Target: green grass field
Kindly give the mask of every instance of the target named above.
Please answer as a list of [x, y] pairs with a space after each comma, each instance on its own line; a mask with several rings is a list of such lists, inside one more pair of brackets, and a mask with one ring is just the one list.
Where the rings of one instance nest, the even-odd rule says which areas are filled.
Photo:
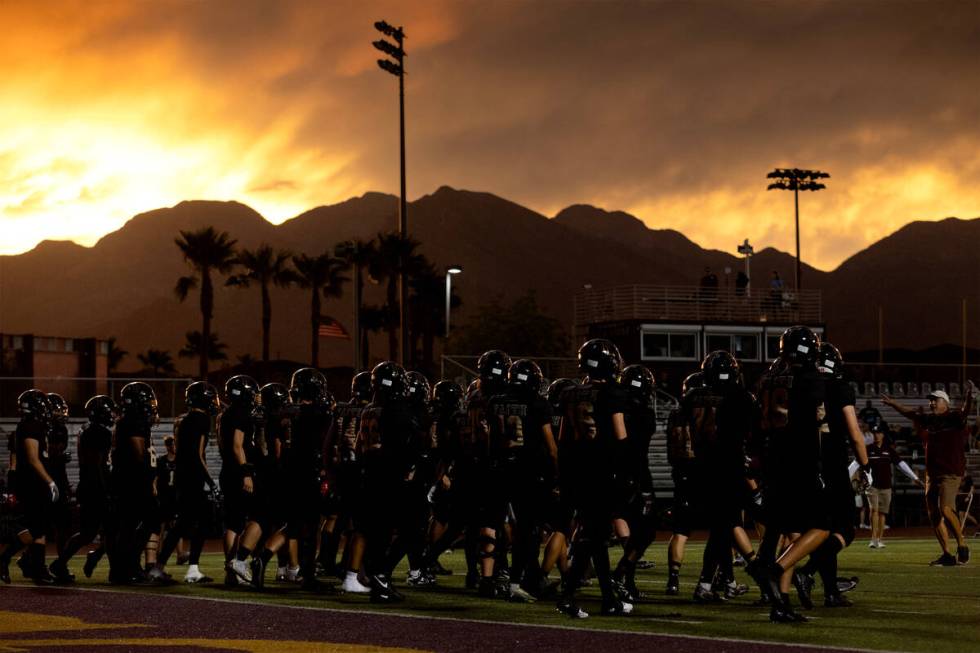
[[[856, 603], [851, 609], [824, 609], [819, 585], [813, 594], [818, 607], [808, 613], [810, 623], [790, 626], [769, 624], [767, 609], [752, 605], [759, 596], [755, 587], [748, 595], [720, 606], [698, 606], [689, 601], [700, 565], [702, 543], [691, 544], [682, 573], [682, 597], [664, 596], [666, 554], [663, 542], [655, 544], [648, 556], [657, 566], [638, 573], [638, 584], [649, 598], [637, 605], [634, 614], [624, 618], [593, 618], [575, 622], [557, 614], [551, 601], [525, 605], [479, 599], [462, 588], [464, 566], [461, 553], [448, 553], [441, 561], [457, 573], [440, 579], [438, 588], [404, 590], [407, 602], [394, 606], [374, 606], [363, 596], [306, 593], [270, 580], [263, 594], [243, 589], [227, 589], [219, 585], [122, 588], [118, 591], [203, 596], [239, 601], [352, 610], [365, 610], [444, 618], [517, 622], [594, 629], [608, 629], [799, 643], [870, 649], [932, 653], [980, 651], [980, 561], [953, 568], [930, 568], [927, 563], [937, 555], [935, 540], [891, 539], [884, 550], [868, 550], [866, 540], [859, 540], [841, 556], [841, 576], [860, 575], [860, 586], [848, 596]], [[220, 579], [222, 566], [220, 555], [207, 554], [202, 561], [202, 570]], [[585, 610], [598, 609], [597, 588], [587, 588], [583, 594]], [[105, 564], [91, 580], [79, 578], [79, 587], [104, 586]], [[183, 568], [171, 566], [175, 578], [182, 578]], [[739, 581], [750, 583], [746, 574], [738, 570]], [[395, 580], [402, 586], [404, 571], [398, 573]]]

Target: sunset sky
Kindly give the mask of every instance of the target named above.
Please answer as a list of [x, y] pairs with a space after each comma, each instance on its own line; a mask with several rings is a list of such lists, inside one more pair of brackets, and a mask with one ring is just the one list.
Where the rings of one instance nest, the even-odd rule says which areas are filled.
[[117, 1], [39, 2], [0, 0], [0, 253], [21, 253], [47, 237], [89, 245], [139, 212], [191, 199], [238, 199], [278, 223], [316, 205], [338, 202], [369, 190], [398, 192], [396, 79], [377, 69], [372, 22], [381, 18], [406, 26], [407, 44], [408, 187], [411, 200], [445, 185], [495, 193], [550, 216], [571, 203], [585, 203], [632, 212], [652, 227], [678, 229], [703, 246], [732, 251], [741, 240], [792, 249], [792, 194], [766, 191], [766, 172], [777, 166], [815, 167], [832, 173], [826, 191], [801, 195], [804, 259], [825, 270], [912, 220], [980, 215], [980, 2], [586, 2], [449, 2]]

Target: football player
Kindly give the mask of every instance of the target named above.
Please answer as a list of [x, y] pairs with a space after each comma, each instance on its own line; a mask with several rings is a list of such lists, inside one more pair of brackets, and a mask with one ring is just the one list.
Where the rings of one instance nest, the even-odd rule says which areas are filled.
[[811, 590], [814, 583], [813, 574], [819, 571], [824, 589], [825, 607], [849, 607], [852, 603], [840, 592], [837, 581], [838, 554], [854, 540], [853, 492], [848, 467], [851, 447], [860, 466], [862, 483], [871, 484], [869, 459], [855, 408], [856, 401], [853, 387], [844, 380], [844, 361], [838, 349], [828, 342], [821, 342], [819, 352], [818, 369], [825, 379], [826, 393], [826, 420], [822, 427], [820, 440], [821, 474], [824, 484], [823, 496], [829, 516], [830, 536], [811, 555], [807, 563], [793, 578], [801, 604], [806, 608], [812, 608]]
[[[672, 410], [668, 418], [667, 431], [667, 455], [674, 487], [671, 514], [671, 536], [668, 542], [668, 578], [666, 588], [666, 595], [677, 595], [679, 591], [679, 576], [684, 557], [686, 543], [691, 533], [695, 508], [695, 460], [689, 423], [683, 420], [679, 407]], [[682, 385], [682, 398], [699, 391], [705, 384], [703, 372], [698, 371], [686, 377]]]
[[212, 421], [220, 410], [218, 391], [213, 385], [202, 382], [193, 382], [185, 389], [185, 400], [186, 412], [178, 417], [174, 426], [175, 454], [174, 480], [175, 484], [177, 518], [173, 528], [168, 533], [162, 544], [156, 566], [148, 573], [153, 580], [168, 580], [165, 568], [170, 556], [176, 548], [181, 538], [186, 538], [189, 542], [188, 568], [184, 577], [184, 583], [195, 584], [211, 583], [212, 579], [200, 570], [200, 558], [207, 532], [210, 506], [206, 487], [213, 491], [215, 484], [208, 469], [205, 454], [212, 428]]
[[[67, 565], [73, 556], [84, 546], [95, 540], [105, 526], [108, 514], [109, 492], [109, 456], [112, 444], [112, 430], [118, 416], [118, 407], [111, 397], [97, 394], [86, 402], [85, 409], [89, 422], [79, 435], [77, 441], [77, 458], [79, 466], [79, 481], [76, 494], [79, 510], [80, 530], [71, 536], [57, 559], [51, 566], [51, 573], [57, 578], [67, 579], [70, 575]], [[100, 547], [87, 555], [83, 570], [86, 577], [91, 577], [95, 567], [104, 553], [104, 547]]]
[[257, 467], [261, 463], [262, 453], [257, 440], [253, 412], [258, 401], [259, 387], [255, 380], [245, 375], [235, 375], [227, 381], [224, 389], [227, 406], [219, 417], [218, 440], [222, 463], [219, 481], [224, 498], [225, 530], [223, 542], [226, 561], [225, 585], [236, 585], [240, 582], [251, 583], [251, 572], [247, 560], [261, 535], [261, 528], [258, 519], [258, 495], [260, 482], [256, 475]]
[[629, 402], [625, 417], [630, 467], [623, 488], [623, 513], [629, 527], [629, 537], [624, 546], [624, 552], [613, 574], [618, 590], [625, 600], [633, 602], [641, 597], [635, 582], [636, 565], [656, 536], [656, 512], [654, 508], [654, 491], [648, 456], [650, 442], [657, 427], [654, 399], [655, 383], [653, 373], [644, 365], [631, 365], [624, 368], [619, 382], [626, 392]]
[[120, 395], [121, 417], [116, 424], [113, 450], [111, 454], [112, 466], [112, 485], [116, 515], [113, 526], [112, 546], [106, 548], [110, 556], [110, 582], [124, 584], [146, 580], [140, 567], [139, 558], [149, 538], [152, 519], [156, 512], [155, 500], [153, 496], [153, 478], [148, 452], [150, 447], [152, 427], [158, 422], [157, 400], [151, 385], [136, 381], [123, 386]]
[[[47, 393], [52, 415], [48, 437], [48, 449], [45, 464], [50, 474], [58, 486], [59, 498], [53, 507], [52, 520], [56, 534], [56, 549], [59, 553], [63, 552], [66, 542], [73, 532], [71, 528], [71, 511], [69, 505], [71, 489], [67, 473], [67, 466], [71, 458], [69, 448], [69, 434], [67, 424], [69, 416], [69, 407], [62, 395], [55, 393]], [[69, 572], [55, 578], [60, 583], [72, 582], [74, 578]]]
[[[60, 498], [60, 491], [55, 480], [45, 466], [48, 433], [51, 425], [51, 407], [48, 397], [40, 390], [32, 389], [24, 392], [18, 397], [18, 411], [21, 416], [14, 435], [17, 468], [15, 491], [23, 510], [26, 534], [22, 531], [19, 541], [27, 544], [27, 551], [19, 562], [24, 575], [38, 584], [52, 584], [54, 580], [45, 563], [46, 534], [50, 526], [53, 509]], [[4, 577], [10, 577], [4, 568]], [[9, 555], [4, 563], [9, 562]]]
[[[779, 356], [760, 381], [761, 429], [766, 440], [767, 452], [764, 500], [767, 527], [757, 558], [747, 569], [771, 603], [770, 620], [777, 623], [801, 622], [807, 620], [790, 606], [788, 594], [796, 564], [821, 546], [830, 534], [830, 518], [824, 498], [824, 481], [822, 477], [820, 438], [826, 411], [827, 394], [825, 380], [817, 370], [820, 342], [816, 334], [805, 326], [795, 326], [785, 330], [780, 339]], [[777, 560], [776, 552], [781, 535], [786, 535], [790, 543]]]
[[582, 384], [568, 388], [561, 397], [564, 412], [559, 439], [572, 447], [566, 460], [562, 460], [563, 495], [573, 488], [569, 502], [577, 511], [579, 526], [573, 548], [572, 562], [558, 606], [560, 612], [574, 618], [585, 618], [589, 616], [574, 601], [574, 593], [582, 583], [591, 558], [602, 594], [602, 613], [606, 615], [625, 615], [632, 612], [633, 606], [617, 597], [613, 586], [605, 541], [612, 518], [616, 496], [617, 476], [629, 473], [629, 453], [625, 417], [629, 402], [622, 388], [615, 382], [622, 366], [621, 354], [611, 341], [595, 339], [585, 343], [578, 351], [579, 368], [586, 377]]

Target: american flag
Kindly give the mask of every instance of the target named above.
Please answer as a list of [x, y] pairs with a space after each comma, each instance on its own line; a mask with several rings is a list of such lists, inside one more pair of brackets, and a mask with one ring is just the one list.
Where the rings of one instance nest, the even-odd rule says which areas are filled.
[[348, 333], [340, 322], [328, 316], [321, 316], [319, 321], [318, 334], [319, 337], [349, 339], [350, 337]]

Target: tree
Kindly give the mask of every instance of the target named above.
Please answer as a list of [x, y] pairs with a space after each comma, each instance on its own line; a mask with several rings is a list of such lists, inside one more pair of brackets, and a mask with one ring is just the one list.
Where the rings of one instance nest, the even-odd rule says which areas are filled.
[[144, 367], [143, 372], [149, 376], [156, 377], [167, 377], [176, 375], [176, 369], [171, 354], [167, 351], [154, 349], [150, 349], [143, 353], [138, 354], [137, 358]]
[[378, 233], [376, 253], [369, 266], [369, 272], [373, 278], [386, 281], [386, 302], [385, 307], [389, 313], [386, 326], [389, 340], [389, 358], [396, 361], [398, 354], [399, 301], [398, 296], [398, 277], [403, 270], [407, 276], [424, 266], [424, 258], [417, 253], [419, 242], [409, 237], [402, 238], [397, 232]]
[[538, 307], [535, 294], [531, 291], [506, 306], [499, 297], [480, 307], [451, 337], [450, 345], [456, 354], [477, 354], [490, 349], [501, 349], [513, 355], [543, 356], [569, 356], [571, 352], [571, 343], [560, 321]]
[[114, 372], [123, 359], [127, 356], [129, 352], [117, 346], [117, 338], [113, 336], [107, 339], [107, 368], [109, 372]]
[[[445, 333], [445, 274], [440, 274], [435, 267], [423, 259], [424, 266], [415, 271], [409, 282], [411, 294], [409, 298], [411, 331], [410, 344], [412, 348], [411, 359], [417, 362], [419, 368], [431, 373], [435, 372], [434, 357], [434, 346], [435, 338]], [[458, 295], [453, 291], [451, 298], [451, 306], [458, 307], [462, 303]], [[421, 340], [421, 357], [417, 356], [419, 340]]]
[[361, 352], [364, 364], [370, 368], [370, 333], [376, 333], [387, 328], [387, 322], [389, 318], [389, 312], [384, 306], [370, 305], [366, 305], [362, 307], [361, 313], [360, 326], [362, 334]]
[[300, 287], [311, 291], [311, 364], [314, 368], [319, 366], [319, 338], [318, 334], [321, 312], [321, 292], [324, 298], [338, 297], [342, 296], [342, 284], [349, 280], [343, 273], [347, 266], [344, 261], [329, 254], [314, 256], [303, 254], [292, 258], [297, 274], [296, 282]]
[[295, 272], [289, 267], [290, 253], [286, 251], [276, 251], [269, 245], [263, 244], [254, 250], [241, 250], [238, 254], [237, 261], [244, 271], [228, 278], [226, 285], [242, 288], [247, 288], [254, 283], [260, 287], [261, 295], [262, 360], [268, 363], [270, 348], [271, 310], [270, 285], [286, 288], [296, 280]]
[[355, 300], [359, 304], [354, 308], [357, 312], [359, 332], [352, 336], [360, 339], [361, 344], [360, 351], [362, 360], [355, 362], [355, 367], [359, 368], [369, 360], [367, 355], [368, 349], [367, 340], [369, 331], [365, 327], [365, 310], [363, 303], [364, 271], [365, 273], [377, 255], [375, 240], [365, 241], [356, 239], [348, 241], [344, 241], [337, 246], [336, 251], [342, 252], [341, 257], [347, 266], [353, 270], [356, 282], [355, 295]]
[[214, 360], [207, 349], [212, 341], [211, 334], [211, 322], [213, 317], [214, 293], [212, 274], [228, 274], [236, 262], [234, 247], [237, 241], [231, 238], [227, 232], [218, 232], [211, 226], [194, 231], [180, 231], [180, 237], [174, 240], [185, 260], [194, 271], [191, 275], [180, 277], [174, 289], [179, 301], [184, 301], [192, 289], [200, 287], [200, 309], [202, 317], [202, 330], [201, 347], [199, 351], [199, 375], [202, 380], [207, 380], [210, 359]]
[[185, 334], [185, 344], [178, 354], [181, 358], [198, 358], [202, 355], [206, 355], [209, 361], [224, 361], [229, 358], [225, 352], [227, 345], [219, 340], [217, 332], [210, 333], [207, 339], [202, 338], [201, 331], [190, 331]]

